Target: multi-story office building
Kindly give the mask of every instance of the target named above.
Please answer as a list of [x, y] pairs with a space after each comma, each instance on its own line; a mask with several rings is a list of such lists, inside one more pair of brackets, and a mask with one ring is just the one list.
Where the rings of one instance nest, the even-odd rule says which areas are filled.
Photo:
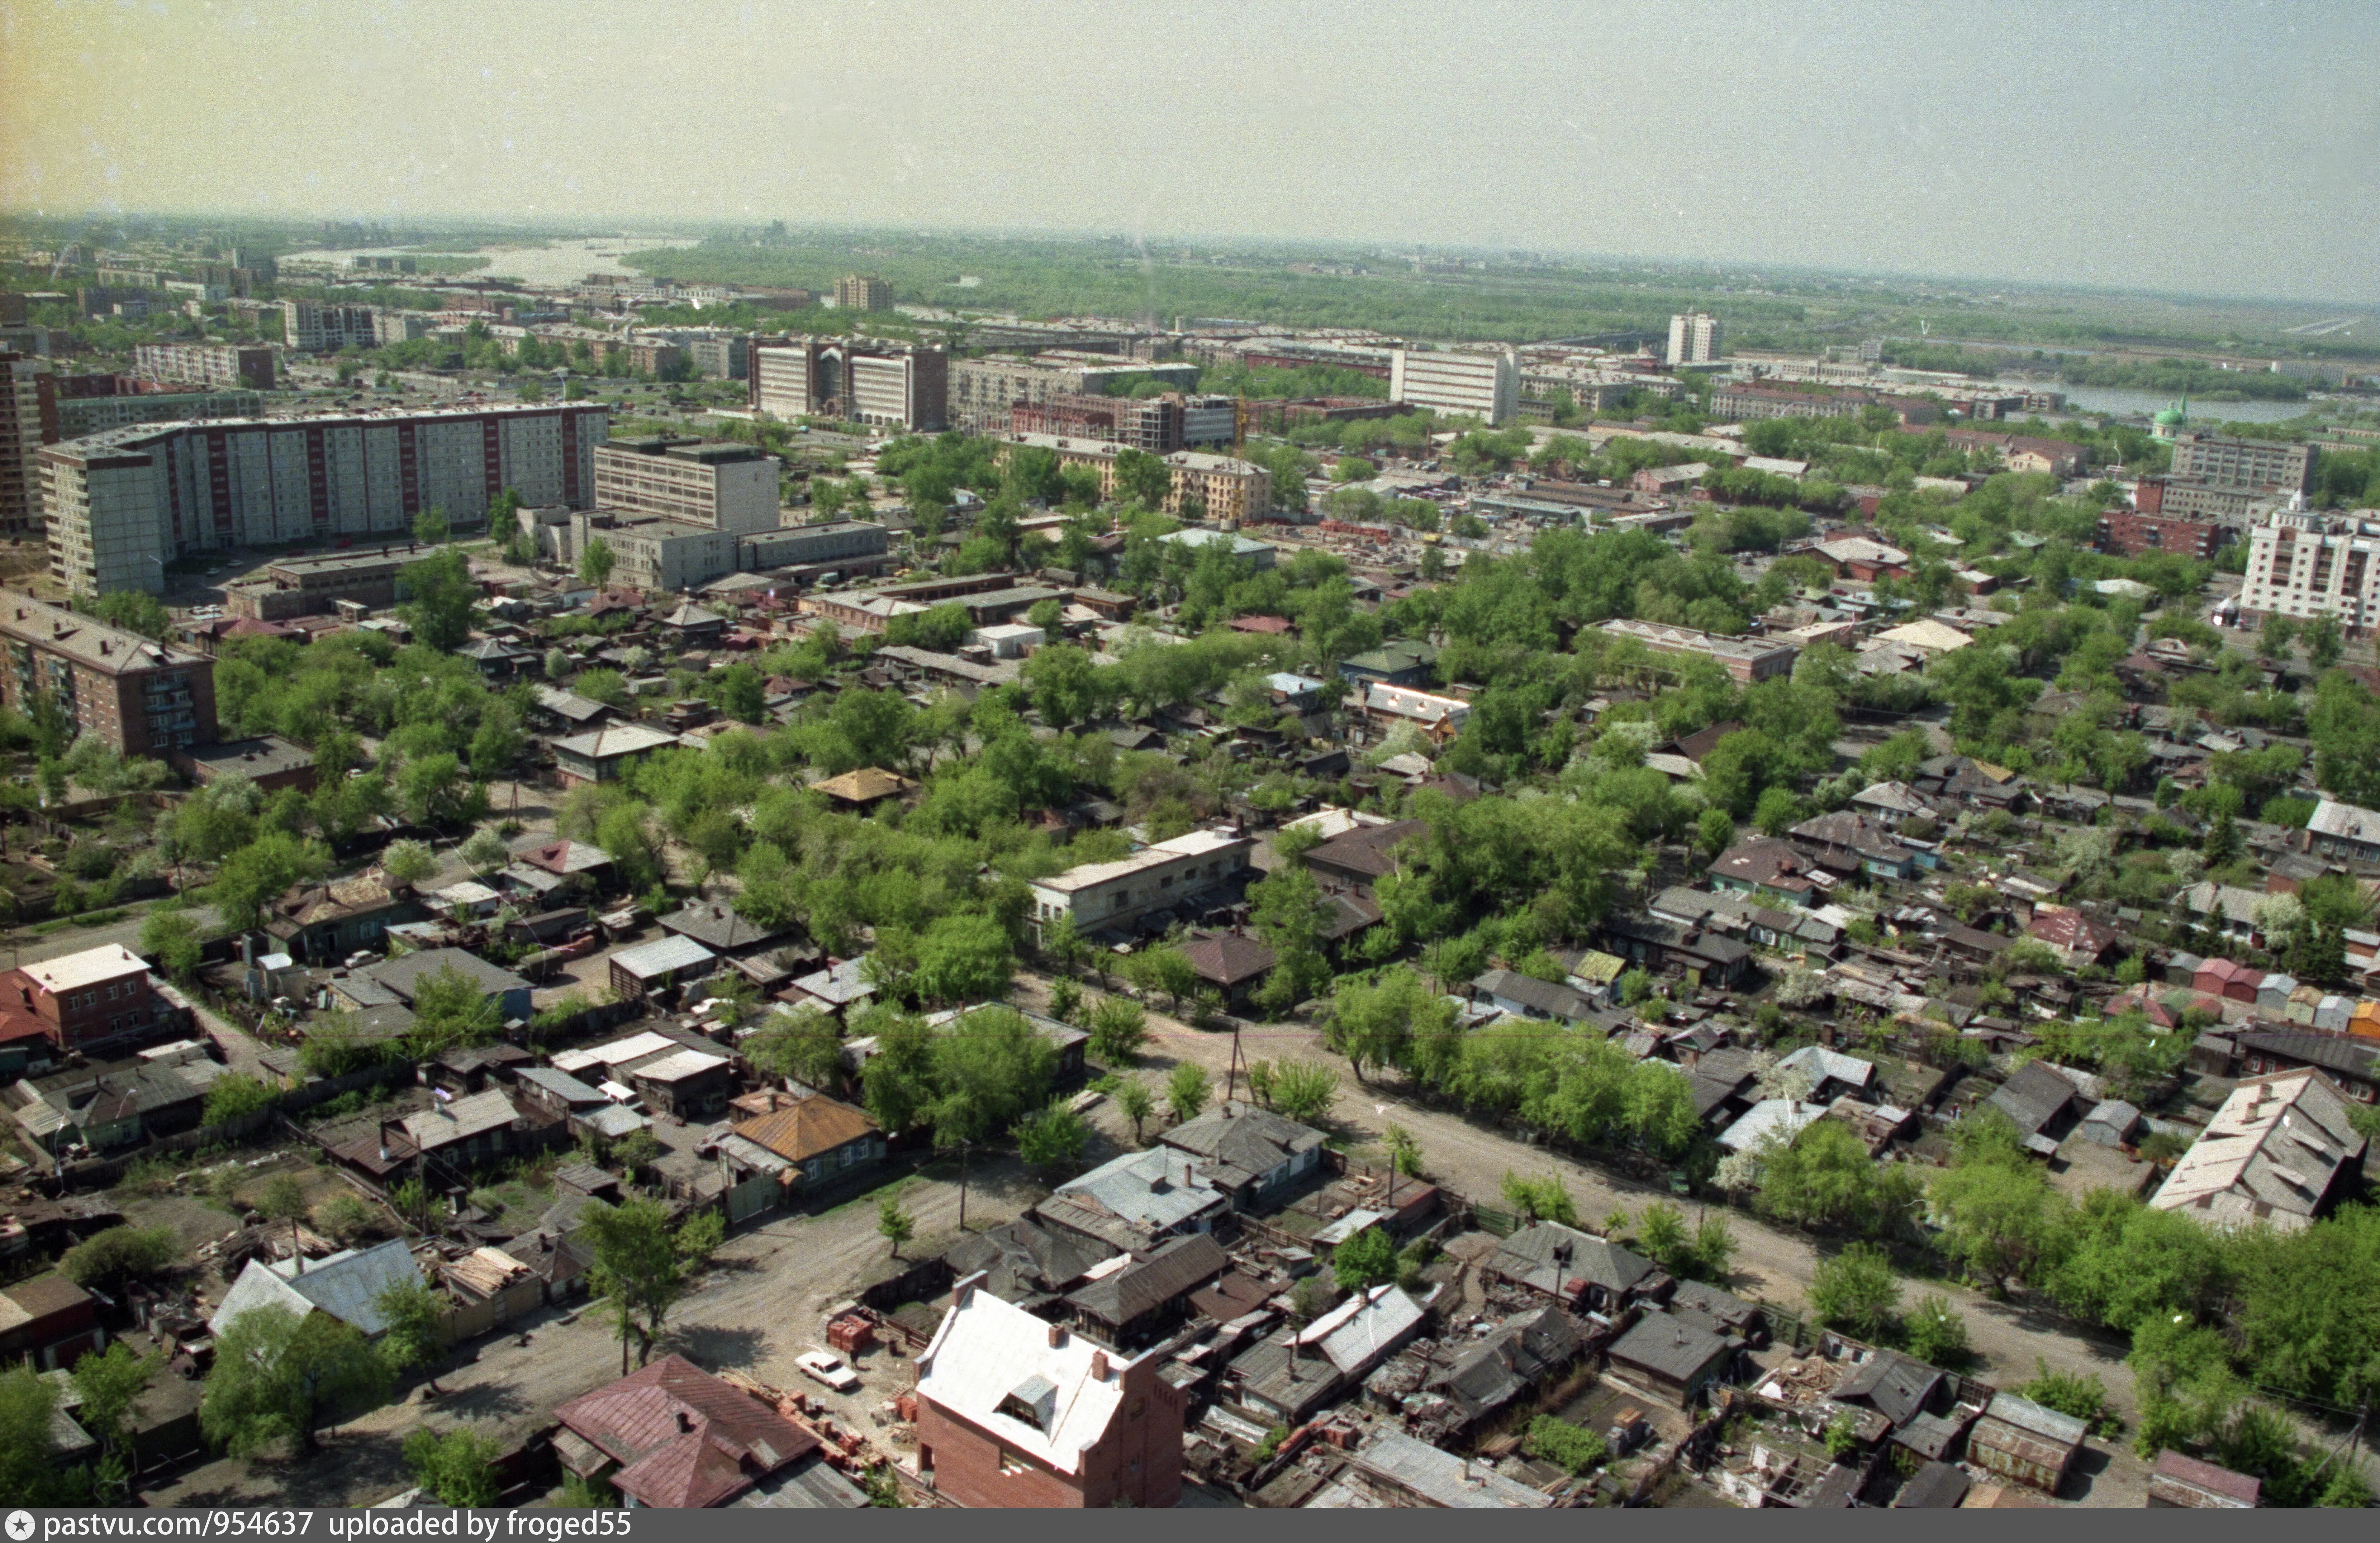
[[59, 432], [54, 379], [44, 364], [15, 352], [0, 352], [0, 536], [24, 536], [42, 529], [43, 500], [38, 455], [42, 447], [56, 439]]
[[274, 356], [271, 347], [198, 344], [138, 345], [134, 358], [135, 372], [162, 383], [196, 385], [212, 390], [247, 389], [270, 392], [275, 385]]
[[2313, 492], [2317, 450], [2310, 443], [2291, 443], [2232, 438], [2201, 431], [2186, 431], [2175, 436], [2169, 474], [2174, 480], [2202, 482], [2214, 486], [2268, 492]]
[[1239, 406], [1237, 398], [1221, 393], [1186, 396], [1184, 401], [1182, 438], [1185, 445], [1236, 443], [1239, 437]]
[[[1238, 458], [1184, 450], [1162, 456], [1172, 477], [1162, 511], [1176, 517], [1205, 520], [1229, 526], [1264, 516], [1272, 507], [1270, 473], [1259, 465]], [[1100, 476], [1102, 499], [1115, 495], [1115, 457], [1125, 447], [1104, 442], [1026, 432], [1002, 436], [996, 456], [1002, 466], [1018, 446], [1052, 450], [1062, 465], [1087, 467]]]
[[42, 450], [43, 497], [55, 516], [50, 524], [51, 575], [76, 593], [163, 589], [163, 564], [180, 556], [230, 547], [346, 537], [403, 535], [419, 513], [435, 507], [459, 527], [484, 519], [491, 499], [509, 490], [529, 505], [588, 507], [594, 496], [593, 450], [608, 436], [608, 408], [599, 404], [541, 404], [135, 427], [107, 431]]
[[601, 540], [614, 555], [610, 582], [643, 590], [678, 591], [692, 589], [737, 571], [738, 539], [735, 531], [660, 517], [625, 516], [608, 510], [571, 513], [567, 525], [569, 547], [556, 555], [566, 565], [577, 565], [593, 541]]
[[[1111, 384], [1121, 393], [1128, 383], [1146, 379], [1174, 390], [1192, 391], [1198, 384], [1199, 368], [1194, 364], [1135, 363], [1106, 358], [1055, 354], [1036, 358], [995, 354], [973, 358], [952, 358], [948, 365], [947, 404], [950, 425], [972, 433], [996, 434], [1011, 431], [1011, 410], [1017, 406], [1040, 407], [1062, 397], [1106, 395]], [[1202, 404], [1229, 398], [1199, 398]]]
[[378, 342], [373, 310], [370, 306], [335, 304], [293, 299], [281, 302], [285, 342], [290, 348], [310, 352], [332, 351], [350, 347], [374, 347]]
[[950, 356], [941, 350], [860, 341], [809, 338], [785, 344], [759, 346], [751, 350], [753, 407], [759, 411], [780, 419], [816, 416], [913, 431], [938, 431], [947, 423]]
[[1390, 398], [1438, 413], [1478, 417], [1492, 427], [1504, 423], [1517, 412], [1519, 383], [1516, 352], [1507, 346], [1488, 351], [1425, 351], [1402, 348], [1392, 351]]
[[56, 707], [79, 735], [93, 735], [120, 755], [163, 756], [172, 749], [218, 739], [212, 661], [103, 624], [79, 614], [12, 593], [0, 593], [0, 701], [30, 717], [44, 699]]
[[2238, 487], [2228, 487], [2192, 480], [2179, 480], [2164, 475], [2141, 476], [2135, 487], [2134, 503], [2141, 513], [2174, 518], [2218, 523], [2242, 529], [2288, 502], [2283, 494]]
[[373, 312], [372, 334], [375, 345], [385, 346], [413, 341], [428, 336], [438, 323], [436, 318], [430, 312], [390, 310], [382, 310]]
[[1670, 322], [1666, 362], [1672, 367], [1717, 362], [1721, 357], [1723, 342], [1721, 322], [1715, 317], [1698, 311], [1672, 315]]
[[780, 521], [780, 461], [752, 445], [725, 441], [654, 437], [603, 443], [593, 451], [594, 507], [627, 516], [662, 518], [741, 535], [775, 529]]
[[888, 551], [888, 533], [885, 527], [867, 521], [843, 520], [786, 527], [745, 537], [739, 545], [739, 568], [750, 571], [846, 562], [882, 556]]
[[835, 302], [838, 309], [866, 311], [887, 311], [893, 308], [893, 298], [891, 286], [880, 276], [854, 273], [838, 280], [835, 286]]
[[686, 355], [697, 375], [705, 379], [743, 380], [748, 377], [748, 337], [737, 336], [691, 338], [685, 346]]
[[57, 402], [57, 439], [63, 442], [136, 424], [258, 416], [262, 410], [263, 397], [250, 389], [186, 393], [128, 393], [121, 395], [76, 396]]
[[2380, 522], [2287, 510], [2272, 516], [2251, 529], [2249, 554], [2240, 605], [2243, 619], [2276, 614], [2300, 619], [2324, 614], [2338, 616], [2350, 637], [2363, 637], [2380, 624]]

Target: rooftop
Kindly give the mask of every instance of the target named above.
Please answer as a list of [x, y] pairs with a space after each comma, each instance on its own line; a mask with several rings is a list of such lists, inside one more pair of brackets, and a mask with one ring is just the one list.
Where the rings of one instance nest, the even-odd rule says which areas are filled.
[[76, 663], [110, 675], [175, 667], [205, 665], [208, 662], [200, 654], [169, 648], [140, 635], [112, 627], [93, 618], [18, 594], [0, 595], [0, 635], [21, 640], [69, 659]]
[[64, 994], [134, 974], [147, 974], [148, 966], [145, 961], [120, 943], [111, 943], [73, 954], [18, 966], [23, 973], [43, 990], [54, 995]]

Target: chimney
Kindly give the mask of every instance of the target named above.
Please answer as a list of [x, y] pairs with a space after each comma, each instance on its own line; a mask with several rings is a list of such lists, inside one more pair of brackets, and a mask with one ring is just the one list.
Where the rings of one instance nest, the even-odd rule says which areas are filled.
[[1047, 1343], [1050, 1349], [1062, 1348], [1065, 1341], [1066, 1330], [1062, 1324], [1052, 1323], [1048, 1326]]
[[688, 1412], [682, 1408], [675, 1412], [676, 1428], [682, 1432], [690, 1432], [693, 1428], [693, 1422]]
[[1095, 1349], [1091, 1360], [1091, 1375], [1094, 1380], [1103, 1382], [1107, 1379], [1109, 1373], [1109, 1360], [1105, 1351]]

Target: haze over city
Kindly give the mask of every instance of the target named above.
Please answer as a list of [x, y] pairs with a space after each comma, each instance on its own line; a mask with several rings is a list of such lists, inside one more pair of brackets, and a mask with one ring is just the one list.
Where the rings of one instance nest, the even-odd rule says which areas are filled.
[[2316, 299], [2374, 299], [2369, 175], [2379, 128], [2380, 13], [2366, 4], [1974, 5], [1383, 6], [880, 3], [862, 5], [312, 4], [297, 14], [266, 5], [24, 3], [9, 6], [0, 35], [0, 200], [15, 210], [314, 213], [376, 218], [678, 222], [737, 220], [1517, 247], [1726, 265], [1773, 264]]

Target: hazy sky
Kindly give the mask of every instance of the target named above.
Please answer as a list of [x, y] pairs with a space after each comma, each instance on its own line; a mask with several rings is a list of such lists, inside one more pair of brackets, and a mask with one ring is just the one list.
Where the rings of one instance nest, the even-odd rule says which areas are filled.
[[2380, 3], [1768, 0], [1572, 5], [970, 0], [0, 0], [0, 204], [64, 213], [97, 208], [419, 217], [712, 219], [1120, 231], [1523, 247], [1738, 265], [1764, 262], [2361, 301], [2379, 299]]

